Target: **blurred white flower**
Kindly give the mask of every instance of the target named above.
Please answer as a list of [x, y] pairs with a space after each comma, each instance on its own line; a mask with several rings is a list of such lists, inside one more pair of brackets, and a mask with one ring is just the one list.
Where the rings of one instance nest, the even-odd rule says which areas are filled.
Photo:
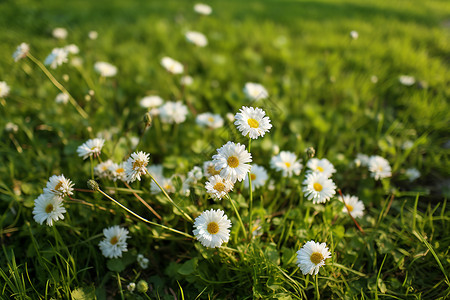
[[368, 167], [372, 177], [376, 180], [378, 180], [392, 176], [391, 169], [391, 168], [388, 161], [382, 157], [380, 156], [371, 156], [369, 159]]
[[13, 57], [15, 61], [16, 62], [21, 59], [26, 57], [29, 52], [30, 49], [28, 44], [24, 43], [21, 43], [17, 48], [15, 52], [13, 53]]
[[378, 77], [376, 75], [372, 75], [370, 78], [371, 82], [374, 83], [374, 84], [378, 82]]
[[215, 170], [215, 166], [213, 162], [214, 161], [205, 161], [203, 164], [203, 170], [205, 177], [209, 178], [210, 177], [215, 175], [219, 175], [220, 174], [220, 170]]
[[132, 282], [128, 284], [127, 287], [128, 291], [132, 293], [135, 289], [136, 288], [136, 284], [133, 282]]
[[196, 119], [196, 123], [201, 126], [208, 127], [212, 129], [223, 127], [224, 122], [223, 118], [219, 115], [217, 114], [213, 114], [209, 112], [208, 112], [197, 115]]
[[205, 35], [199, 32], [193, 31], [189, 31], [185, 34], [186, 40], [193, 44], [200, 47], [205, 47], [208, 43], [208, 41]]
[[226, 116], [226, 117], [229, 122], [234, 122], [235, 120], [235, 115], [231, 113], [227, 113]]
[[126, 240], [129, 236], [128, 235], [129, 231], [126, 229], [116, 225], [105, 229], [103, 231], [105, 238], [99, 243], [99, 247], [105, 257], [110, 258], [115, 258], [122, 257], [122, 252], [127, 252], [127, 245]]
[[343, 195], [343, 200], [342, 197], [338, 197], [339, 200], [344, 203], [344, 206], [342, 212], [346, 213], [347, 215], [348, 211], [352, 217], [355, 218], [361, 218], [364, 214], [364, 206], [363, 202], [358, 199], [358, 197], [349, 195], [347, 194], [348, 195]]
[[256, 100], [265, 99], [269, 97], [269, 95], [265, 87], [260, 84], [257, 83], [247, 82], [244, 87], [243, 91], [247, 98], [248, 98], [253, 101]]
[[77, 54], [79, 53], [79, 49], [77, 45], [73, 44], [71, 44], [64, 47], [64, 48], [68, 53], [73, 54]]
[[193, 169], [188, 172], [187, 177], [192, 179], [195, 182], [202, 179], [203, 177], [203, 173], [201, 168], [197, 166], [194, 166]]
[[1, 98], [5, 97], [9, 94], [10, 88], [5, 81], [0, 81], [0, 96]]
[[288, 151], [282, 151], [276, 156], [272, 157], [270, 162], [271, 168], [277, 171], [281, 171], [283, 177], [292, 177], [292, 174], [299, 175], [301, 170], [303, 166], [300, 162], [302, 160], [297, 160], [297, 156], [293, 153]]
[[351, 38], [356, 40], [356, 38], [357, 40], [359, 36], [358, 32], [353, 30], [353, 31], [350, 32], [350, 36]]
[[63, 215], [66, 211], [62, 203], [63, 199], [58, 195], [51, 193], [42, 193], [34, 202], [34, 207], [33, 212], [34, 218], [36, 222], [42, 225], [45, 220], [48, 226], [53, 226], [53, 222], [64, 219], [64, 215]]
[[327, 177], [331, 177], [333, 173], [337, 172], [336, 171], [333, 165], [326, 158], [322, 159], [315, 158], [311, 158], [307, 163], [307, 167], [313, 172], [321, 173]]
[[94, 40], [96, 40], [98, 38], [98, 34], [97, 31], [90, 31], [88, 34], [89, 39]]
[[67, 104], [69, 101], [69, 95], [64, 93], [59, 93], [55, 98], [55, 102], [59, 104]]
[[141, 99], [139, 103], [141, 107], [149, 109], [158, 107], [162, 105], [164, 101], [163, 100], [160, 96], [156, 96], [155, 95], [151, 96], [147, 96]]
[[414, 146], [414, 142], [409, 140], [405, 141], [402, 145], [402, 149], [404, 150], [407, 150], [413, 147]]
[[44, 62], [45, 65], [50, 65], [51, 69], [55, 69], [59, 66], [68, 61], [68, 53], [65, 49], [61, 48], [54, 48], [51, 53], [47, 56]]
[[265, 112], [259, 108], [247, 107], [243, 106], [240, 110], [240, 112], [236, 113], [235, 118], [236, 121], [234, 123], [243, 136], [248, 136], [252, 139], [256, 139], [259, 137], [263, 137], [272, 127], [269, 117], [265, 116]]
[[193, 83], [193, 78], [191, 76], [187, 75], [186, 75], [182, 77], [181, 77], [180, 81], [181, 85], [188, 86], [192, 85]]
[[117, 67], [109, 63], [100, 61], [95, 63], [94, 66], [95, 71], [104, 77], [112, 77], [116, 75], [117, 73]]
[[147, 269], [148, 267], [149, 260], [146, 258], [145, 258], [143, 254], [138, 254], [137, 259], [138, 264], [139, 264], [142, 269]]
[[8, 122], [5, 126], [5, 130], [8, 132], [17, 133], [19, 128], [18, 125], [15, 124], [11, 122]]
[[83, 159], [86, 159], [91, 156], [98, 157], [100, 154], [105, 141], [104, 139], [94, 138], [96, 139], [90, 139], [78, 147], [77, 150], [78, 156], [83, 157]]
[[303, 183], [303, 191], [308, 200], [312, 200], [313, 204], [320, 203], [324, 203], [331, 199], [330, 198], [334, 196], [336, 192], [336, 186], [332, 180], [328, 178], [322, 173], [310, 173], [306, 174], [306, 178]]
[[118, 181], [116, 180], [124, 181], [126, 180], [125, 165], [125, 163], [123, 162], [119, 164], [115, 163], [112, 163], [108, 168], [108, 169], [112, 176], [113, 181]]
[[66, 38], [68, 34], [67, 29], [59, 27], [54, 29], [53, 28], [52, 34], [54, 38], [59, 39], [66, 39]]
[[212, 12], [212, 8], [208, 5], [200, 3], [198, 3], [194, 5], [194, 11], [200, 14], [205, 15], [210, 15]]
[[417, 179], [421, 176], [421, 174], [419, 170], [415, 168], [408, 168], [405, 172], [405, 174], [411, 182], [416, 180]]
[[411, 86], [415, 84], [415, 78], [412, 76], [405, 75], [401, 75], [400, 77], [399, 75], [399, 82], [403, 85], [407, 86]]
[[312, 240], [303, 245], [301, 249], [297, 251], [297, 263], [303, 274], [304, 275], [310, 274], [311, 275], [317, 275], [321, 266], [325, 265], [325, 260], [331, 257], [331, 253], [328, 251], [328, 247], [326, 247], [326, 243], [319, 244]]
[[251, 167], [248, 163], [252, 162], [252, 155], [245, 149], [245, 145], [237, 144], [230, 141], [221, 147], [222, 148], [217, 149], [217, 154], [213, 155], [213, 161], [216, 170], [221, 170], [220, 175], [222, 178], [231, 180], [233, 183], [237, 181], [235, 180], [241, 181], [245, 178], [246, 174], [250, 171]]
[[99, 164], [95, 166], [94, 170], [94, 174], [99, 177], [102, 178], [109, 178], [111, 173], [109, 169], [113, 164], [112, 160], [110, 159], [107, 160], [107, 161], [99, 163]]
[[202, 214], [195, 219], [193, 232], [196, 237], [201, 243], [205, 247], [213, 248], [220, 247], [224, 242], [228, 242], [230, 233], [231, 222], [222, 210], [218, 209], [216, 210], [213, 209], [202, 212]]
[[227, 179], [223, 179], [221, 176], [217, 175], [213, 176], [211, 176], [206, 183], [205, 186], [207, 193], [209, 193], [212, 198], [218, 200], [218, 199], [222, 199], [225, 195], [233, 189], [234, 185], [231, 181]]
[[173, 74], [180, 74], [184, 72], [184, 68], [182, 64], [179, 62], [169, 57], [163, 57], [161, 60], [161, 65], [169, 72]]
[[71, 65], [76, 66], [74, 67], [78, 67], [82, 65], [83, 63], [83, 59], [79, 57], [72, 57], [70, 61]]
[[358, 153], [354, 161], [356, 167], [364, 166], [368, 166], [369, 162], [369, 156], [365, 154]]
[[171, 124], [176, 123], [176, 124], [183, 123], [186, 119], [186, 117], [188, 113], [188, 108], [180, 101], [175, 102], [171, 101], [167, 101], [166, 103], [159, 108], [160, 116], [162, 122]]
[[[252, 190], [254, 190], [257, 188], [264, 186], [268, 178], [268, 174], [264, 167], [260, 166], [256, 164], [251, 165], [250, 176], [252, 183]], [[248, 174], [247, 174], [244, 180], [244, 185], [247, 189], [249, 186]]]

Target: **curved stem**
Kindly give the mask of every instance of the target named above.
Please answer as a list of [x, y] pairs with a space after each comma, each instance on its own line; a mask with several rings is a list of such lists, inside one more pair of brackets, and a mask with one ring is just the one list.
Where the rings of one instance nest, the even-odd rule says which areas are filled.
[[162, 220], [161, 216], [142, 198], [137, 194], [133, 191], [129, 184], [125, 181], [122, 182], [127, 186], [127, 187], [140, 202], [146, 206], [146, 208], [150, 210], [159, 220]]

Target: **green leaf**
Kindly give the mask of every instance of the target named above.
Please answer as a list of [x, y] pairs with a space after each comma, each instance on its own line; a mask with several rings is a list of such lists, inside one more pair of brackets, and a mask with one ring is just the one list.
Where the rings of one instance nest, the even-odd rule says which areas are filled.
[[194, 258], [185, 262], [178, 270], [178, 273], [182, 275], [187, 275], [192, 274], [195, 270], [197, 266], [198, 260], [198, 258]]
[[107, 265], [108, 269], [115, 272], [122, 272], [125, 268], [126, 267], [122, 259], [110, 259], [109, 261], [108, 259]]

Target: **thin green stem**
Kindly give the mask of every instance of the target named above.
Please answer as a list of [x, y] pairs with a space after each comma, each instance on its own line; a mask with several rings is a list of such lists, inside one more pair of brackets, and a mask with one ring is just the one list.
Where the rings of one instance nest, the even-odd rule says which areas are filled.
[[69, 100], [79, 113], [84, 119], [88, 119], [88, 115], [83, 109], [76, 101], [71, 95], [64, 87], [64, 86], [60, 84], [45, 66], [37, 59], [32, 55], [29, 53], [26, 55], [39, 67], [50, 80], [60, 91], [68, 96], [69, 96]]
[[94, 180], [94, 172], [93, 159], [91, 154], [90, 159], [91, 175], [91, 179]]
[[316, 296], [315, 298], [319, 300], [320, 298], [320, 296], [318, 284], [318, 275], [319, 277], [318, 273], [316, 276], [315, 274], [315, 287], [316, 293], [315, 297]]
[[244, 236], [247, 237], [247, 233], [243, 222], [239, 213], [233, 201], [229, 195], [227, 194], [226, 196], [229, 200], [237, 216], [241, 226], [244, 233]]
[[194, 239], [194, 236], [191, 235], [163, 225], [150, 221], [140, 216], [132, 211], [104, 192], [99, 188], [98, 191], [116, 204], [120, 206], [120, 207], [140, 220], [144, 222], [161, 228], [180, 234], [186, 237]]
[[[252, 237], [252, 213], [253, 203], [252, 186], [251, 175], [251, 171], [248, 172], [249, 188], [249, 193], [250, 197], [249, 202], [249, 232], [250, 230], [249, 238], [251, 241]], [[251, 153], [251, 142], [252, 140], [249, 136], [249, 139], [248, 152]]]
[[119, 290], [121, 295], [121, 299], [124, 300], [125, 300], [122, 287], [120, 276], [118, 272], [116, 272], [118, 282]]
[[167, 193], [164, 188], [160, 186], [160, 185], [153, 176], [149, 173], [147, 169], [145, 169], [147, 174], [150, 176], [150, 177], [157, 185], [171, 204], [175, 206], [183, 215], [188, 221], [192, 223], [194, 222], [192, 218], [181, 208], [175, 203]]

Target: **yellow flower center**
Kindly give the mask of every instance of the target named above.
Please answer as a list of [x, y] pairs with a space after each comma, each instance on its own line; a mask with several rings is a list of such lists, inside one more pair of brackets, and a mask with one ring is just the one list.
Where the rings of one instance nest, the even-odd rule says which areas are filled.
[[251, 180], [255, 180], [256, 179], [256, 175], [252, 173], [250, 175]]
[[207, 167], [207, 169], [208, 173], [212, 176], [221, 174], [220, 173], [220, 171], [216, 171], [214, 165], [211, 165]]
[[133, 161], [133, 166], [132, 164], [134, 170], [138, 170], [146, 166], [148, 164], [145, 161], [137, 160], [134, 163]]
[[89, 150], [93, 151], [97, 149], [97, 147], [95, 146], [93, 147]]
[[217, 191], [222, 192], [224, 191], [226, 187], [225, 186], [223, 183], [219, 182], [217, 182], [214, 186], [213, 188]]
[[213, 117], [209, 117], [208, 120], [211, 124], [212, 123], [214, 122], [214, 118]]
[[322, 191], [323, 187], [321, 184], [316, 182], [316, 183], [313, 184], [314, 189], [318, 192]]
[[56, 192], [57, 191], [61, 189], [60, 188], [62, 187], [62, 181], [59, 181], [55, 187]]
[[227, 164], [232, 168], [236, 168], [239, 164], [239, 159], [235, 156], [230, 156], [227, 160]]
[[247, 122], [250, 127], [253, 128], [258, 128], [259, 126], [259, 122], [252, 118], [249, 118]]
[[123, 173], [124, 172], [124, 168], [118, 168], [117, 170], [116, 168], [116, 173]]
[[165, 184], [167, 185], [164, 185], [164, 189], [167, 190], [169, 190], [173, 187], [169, 184]]
[[318, 166], [316, 169], [320, 172], [324, 172], [324, 169], [322, 167]]
[[352, 205], [346, 205], [347, 210], [350, 212], [352, 212], [354, 209]]
[[314, 252], [310, 257], [311, 262], [312, 262], [317, 265], [318, 264], [319, 264], [324, 258], [322, 254], [318, 252]]
[[287, 162], [285, 162], [285, 166], [288, 168], [292, 167], [291, 166], [291, 163]]
[[207, 231], [211, 234], [217, 234], [219, 231], [219, 225], [215, 222], [210, 222], [207, 227]]
[[52, 204], [48, 204], [45, 209], [45, 212], [48, 213], [52, 212], [54, 208]]
[[114, 236], [110, 239], [110, 243], [113, 245], [117, 244], [119, 240], [117, 237], [118, 236]]

